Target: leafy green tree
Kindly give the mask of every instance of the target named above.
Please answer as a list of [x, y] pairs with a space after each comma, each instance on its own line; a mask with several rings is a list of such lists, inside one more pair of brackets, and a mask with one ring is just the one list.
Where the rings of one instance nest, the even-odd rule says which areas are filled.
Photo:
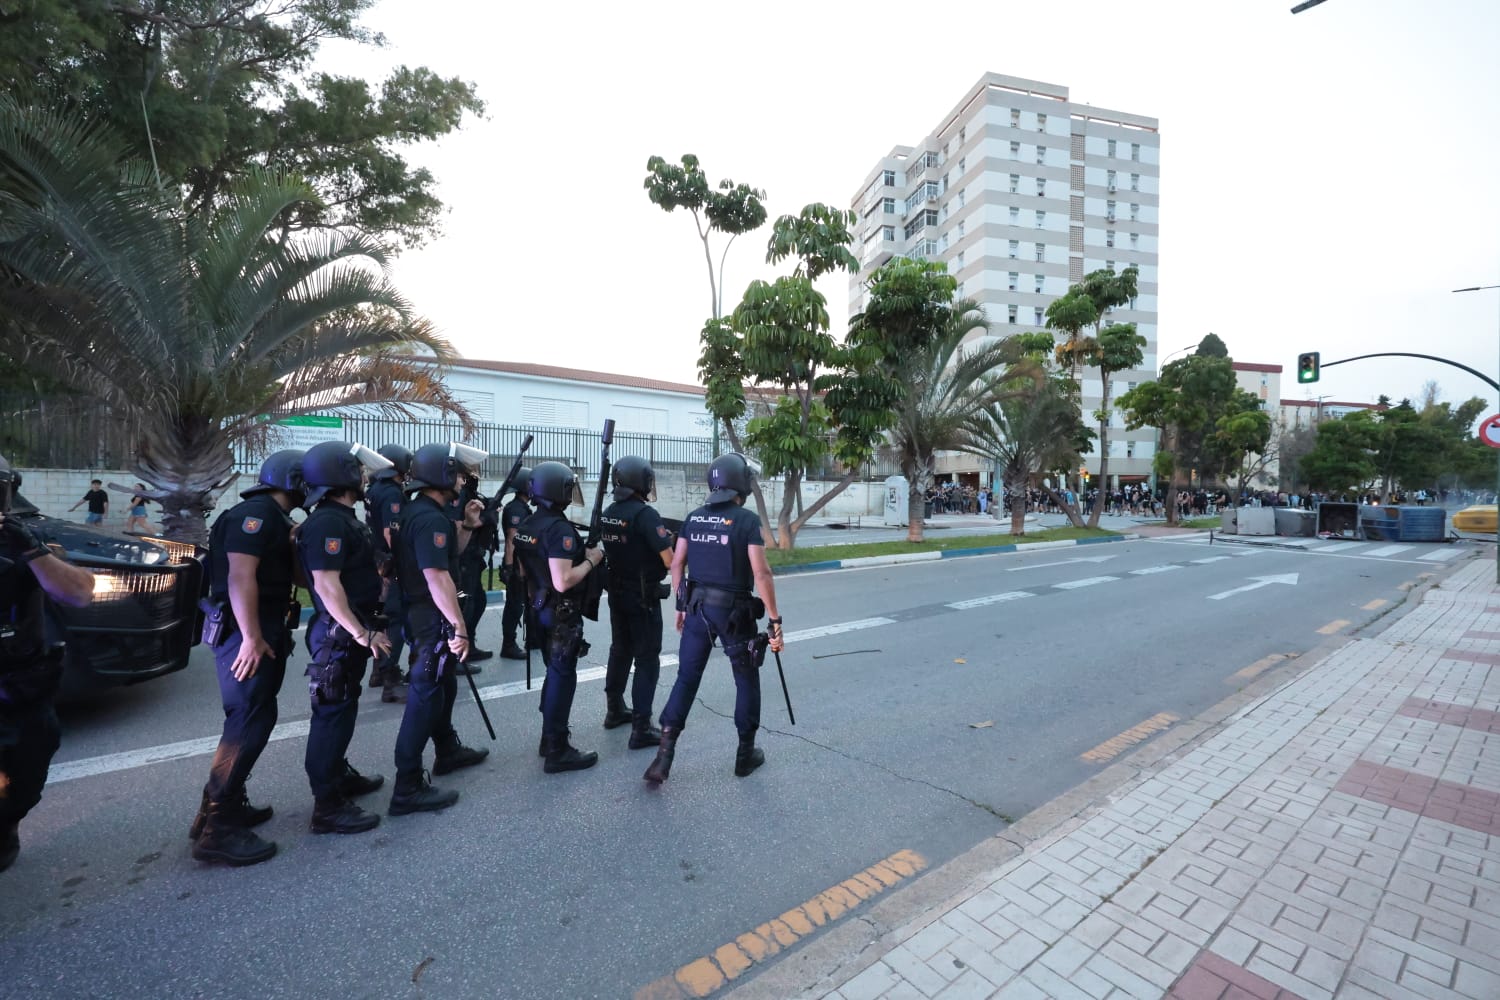
[[970, 298], [954, 303], [935, 339], [899, 357], [898, 377], [906, 390], [889, 435], [908, 483], [908, 542], [922, 542], [925, 495], [932, 482], [938, 451], [974, 451], [976, 443], [976, 422], [981, 422], [989, 406], [1024, 389], [1010, 388], [1023, 374], [1037, 380], [1045, 377], [1038, 363], [1015, 359], [1015, 346], [1003, 341], [967, 345], [972, 334], [989, 329], [982, 305]]
[[1325, 420], [1317, 426], [1316, 443], [1300, 462], [1300, 469], [1311, 489], [1337, 497], [1357, 497], [1379, 473], [1373, 457], [1379, 444], [1379, 429], [1371, 411], [1360, 410], [1337, 419]]
[[1451, 462], [1450, 445], [1439, 427], [1424, 419], [1406, 399], [1398, 405], [1381, 412], [1375, 422], [1377, 430], [1375, 462], [1380, 483], [1381, 502], [1389, 502], [1393, 487], [1398, 484], [1413, 489], [1432, 484]]
[[1022, 536], [1025, 532], [1026, 492], [1039, 483], [1043, 472], [1076, 467], [1081, 451], [1079, 441], [1087, 442], [1088, 434], [1066, 381], [1053, 378], [1032, 379], [1022, 378], [1012, 382], [986, 406], [982, 415], [971, 424], [971, 450], [994, 461], [1000, 468], [1004, 488], [1011, 498], [1011, 535]]
[[[1101, 381], [1101, 404], [1095, 415], [1098, 423], [1099, 480], [1101, 492], [1108, 489], [1109, 451], [1109, 426], [1112, 413], [1110, 393], [1111, 378], [1114, 374], [1138, 368], [1143, 363], [1146, 338], [1138, 334], [1134, 323], [1111, 324], [1099, 331], [1086, 355], [1087, 363], [1099, 369]], [[1102, 501], [1094, 504], [1088, 520], [1089, 528], [1096, 528], [1105, 505]]]
[[372, 237], [324, 230], [281, 239], [278, 222], [296, 205], [316, 199], [310, 187], [268, 172], [248, 172], [210, 212], [190, 212], [155, 185], [148, 167], [123, 162], [119, 144], [73, 117], [42, 112], [0, 97], [0, 276], [0, 350], [141, 425], [136, 474], [162, 504], [168, 537], [201, 543], [206, 537], [205, 515], [234, 477], [231, 444], [266, 434], [265, 419], [355, 404], [370, 404], [397, 415], [414, 415], [413, 405], [433, 406], [467, 419], [438, 377], [432, 363], [447, 360], [451, 351], [381, 274], [390, 253]]
[[1168, 524], [1177, 524], [1176, 492], [1179, 471], [1186, 463], [1203, 463], [1207, 458], [1205, 444], [1220, 418], [1229, 412], [1238, 391], [1230, 359], [1195, 355], [1168, 362], [1157, 380], [1143, 383], [1119, 398], [1118, 405], [1126, 412], [1127, 428], [1154, 427], [1158, 432], [1158, 448], [1153, 461], [1154, 472], [1167, 483], [1165, 498]]
[[1229, 358], [1229, 353], [1227, 346], [1222, 339], [1211, 331], [1202, 338], [1194, 353], [1200, 356], [1224, 358]]
[[149, 162], [161, 184], [181, 191], [189, 214], [212, 214], [250, 173], [268, 170], [305, 179], [318, 196], [287, 204], [271, 228], [354, 227], [400, 245], [417, 245], [437, 234], [443, 209], [432, 173], [405, 160], [406, 149], [447, 135], [485, 108], [471, 84], [419, 67], [397, 67], [379, 84], [317, 71], [316, 59], [325, 41], [380, 47], [385, 40], [359, 23], [375, 0], [168, 0], [101, 2], [25, 0], [0, 6], [0, 79], [20, 100], [73, 110], [113, 129], [129, 154]]
[[1218, 477], [1227, 478], [1232, 475], [1236, 482], [1236, 488], [1231, 491], [1235, 507], [1250, 478], [1252, 457], [1265, 453], [1271, 440], [1272, 422], [1269, 414], [1261, 408], [1259, 399], [1253, 394], [1242, 390], [1236, 390], [1214, 423], [1214, 430], [1209, 436], [1209, 453], [1214, 459], [1215, 468], [1210, 471]]
[[[716, 320], [722, 317], [723, 270], [729, 248], [737, 236], [758, 229], [766, 220], [763, 191], [724, 178], [715, 188], [702, 170], [697, 156], [685, 153], [681, 158], [681, 165], [668, 163], [664, 158], [654, 155], [649, 158], [644, 186], [652, 203], [668, 212], [684, 207], [692, 215], [698, 236], [703, 246], [711, 293], [710, 318]], [[716, 267], [710, 237], [715, 233], [727, 235]]]

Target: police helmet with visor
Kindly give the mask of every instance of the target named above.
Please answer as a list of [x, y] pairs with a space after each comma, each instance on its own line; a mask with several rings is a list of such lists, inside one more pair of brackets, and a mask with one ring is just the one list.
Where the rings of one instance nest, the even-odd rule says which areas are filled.
[[477, 475], [481, 463], [488, 457], [488, 452], [456, 442], [427, 444], [417, 449], [410, 466], [405, 487], [407, 492], [423, 489], [436, 489], [446, 491], [456, 491], [459, 485], [458, 478], [461, 474]]
[[303, 464], [306, 453], [303, 449], [285, 449], [273, 453], [265, 459], [259, 471], [256, 484], [240, 492], [240, 496], [247, 499], [256, 495], [273, 491], [287, 492], [292, 498], [294, 506], [303, 506], [306, 498], [306, 484], [303, 473]]
[[331, 492], [350, 491], [357, 500], [363, 497], [364, 475], [367, 470], [373, 473], [391, 467], [392, 463], [376, 452], [356, 442], [334, 441], [319, 443], [307, 451], [303, 458], [302, 472], [307, 488], [306, 505], [317, 505]]
[[550, 508], [564, 508], [570, 505], [582, 505], [583, 499], [574, 472], [566, 465], [553, 461], [539, 463], [532, 471], [529, 488], [530, 496], [540, 505]]
[[376, 480], [392, 480], [400, 476], [408, 475], [414, 458], [412, 451], [399, 444], [387, 444], [378, 449], [378, 453], [392, 463], [390, 468], [383, 469], [376, 472], [372, 478]]
[[707, 484], [710, 489], [706, 500], [710, 503], [719, 503], [746, 496], [751, 492], [754, 473], [752, 465], [741, 453], [728, 453], [717, 458], [710, 464], [707, 474]]
[[636, 456], [624, 456], [615, 463], [612, 470], [612, 482], [615, 500], [626, 500], [636, 493], [649, 502], [656, 499], [654, 470], [646, 459]]

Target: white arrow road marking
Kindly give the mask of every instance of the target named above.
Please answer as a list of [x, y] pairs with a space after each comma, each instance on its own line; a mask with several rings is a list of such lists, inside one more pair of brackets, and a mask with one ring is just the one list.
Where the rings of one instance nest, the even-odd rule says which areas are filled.
[[1098, 584], [1117, 581], [1120, 578], [1112, 576], [1100, 576], [1061, 583], [1053, 585], [1053, 589], [1062, 589], [1066, 590], [1086, 587]]
[[1017, 591], [992, 595], [946, 604], [946, 607], [958, 610], [963, 610], [1035, 596], [1029, 592]]
[[1209, 600], [1221, 600], [1234, 595], [1258, 589], [1273, 584], [1279, 584], [1296, 585], [1300, 576], [1296, 573], [1251, 578], [1254, 582], [1234, 589], [1209, 596]]
[[1166, 564], [1162, 565], [1154, 566], [1129, 571], [1130, 575], [1149, 575], [1176, 570], [1183, 567], [1179, 564]]
[[1114, 554], [1097, 556], [1072, 558], [1062, 561], [1013, 567], [1009, 567], [1007, 571], [1011, 572], [1060, 566], [1079, 563], [1100, 563], [1115, 558]]

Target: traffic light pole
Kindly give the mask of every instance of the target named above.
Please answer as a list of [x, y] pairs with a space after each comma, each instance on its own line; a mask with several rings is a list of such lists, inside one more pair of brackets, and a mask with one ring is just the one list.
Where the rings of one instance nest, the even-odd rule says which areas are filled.
[[1449, 359], [1431, 355], [1407, 352], [1381, 352], [1320, 363], [1320, 368], [1325, 368], [1340, 364], [1377, 357], [1390, 357], [1394, 356], [1420, 358], [1445, 364], [1462, 370], [1476, 377], [1497, 391], [1500, 391], [1500, 382], [1472, 368]]

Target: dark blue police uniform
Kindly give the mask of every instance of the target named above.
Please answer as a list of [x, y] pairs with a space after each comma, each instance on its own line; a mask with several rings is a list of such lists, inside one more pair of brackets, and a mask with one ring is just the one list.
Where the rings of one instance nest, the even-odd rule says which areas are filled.
[[300, 528], [297, 543], [298, 556], [310, 586], [316, 611], [308, 628], [307, 645], [313, 659], [308, 669], [312, 716], [304, 762], [314, 796], [321, 801], [339, 798], [345, 758], [355, 725], [361, 682], [371, 652], [332, 618], [313, 584], [314, 571], [336, 571], [351, 609], [367, 629], [375, 626], [381, 591], [370, 530], [358, 520], [352, 507], [331, 499], [321, 502]]
[[759, 672], [750, 643], [755, 636], [758, 600], [753, 595], [753, 574], [749, 560], [749, 546], [764, 546], [759, 516], [732, 501], [698, 507], [684, 522], [681, 536], [687, 542], [687, 577], [690, 594], [680, 641], [678, 675], [667, 703], [660, 716], [661, 724], [681, 731], [699, 687], [715, 639], [721, 643], [730, 661], [736, 686], [735, 725], [742, 739], [753, 735], [759, 727], [761, 698]]
[[[506, 581], [506, 591], [502, 617], [502, 630], [504, 645], [509, 646], [516, 645], [517, 630], [525, 611], [526, 589], [524, 580], [513, 564], [512, 571]], [[502, 507], [500, 526], [502, 533], [518, 530], [523, 521], [530, 516], [532, 509], [529, 503], [519, 496], [515, 496]]]
[[659, 554], [672, 546], [672, 536], [655, 509], [637, 496], [611, 504], [601, 515], [601, 537], [608, 561], [608, 603], [610, 612], [611, 640], [605, 683], [606, 696], [622, 697], [633, 660], [636, 674], [632, 688], [632, 708], [636, 719], [650, 721], [659, 674], [663, 623], [659, 587], [668, 571]]
[[457, 674], [452, 668], [439, 670], [443, 651], [448, 648], [443, 629], [449, 624], [433, 600], [423, 570], [439, 569], [457, 578], [459, 533], [446, 508], [423, 494], [408, 500], [402, 512], [402, 524], [396, 551], [400, 576], [403, 582], [414, 659], [406, 705], [395, 748], [395, 763], [399, 779], [410, 781], [421, 775], [424, 749], [431, 738], [439, 755], [460, 742], [451, 720], [458, 689]]
[[[32, 569], [18, 560], [24, 554], [0, 534], [0, 708], [0, 786], [6, 789], [0, 796], [0, 854], [5, 854], [8, 837], [14, 845], [14, 828], [41, 799], [51, 760], [60, 745], [60, 728], [52, 701], [61, 675], [63, 646], [47, 648], [43, 615], [44, 592]], [[0, 870], [8, 862], [0, 861]]]
[[209, 545], [210, 596], [214, 604], [223, 606], [229, 616], [229, 553], [256, 557], [257, 619], [260, 631], [273, 655], [258, 662], [254, 674], [242, 681], [236, 679], [231, 669], [244, 640], [239, 627], [229, 628], [213, 651], [225, 717], [221, 739], [213, 759], [205, 792], [210, 802], [235, 804], [243, 799], [245, 784], [278, 719], [278, 697], [293, 644], [288, 618], [293, 591], [293, 550], [290, 517], [268, 492], [251, 496], [219, 516], [211, 530]]
[[543, 739], [565, 738], [568, 732], [571, 707], [577, 684], [577, 660], [589, 649], [583, 638], [581, 599], [585, 586], [581, 583], [570, 591], [558, 592], [553, 587], [549, 561], [555, 557], [576, 565], [586, 560], [583, 540], [571, 523], [559, 512], [542, 506], [523, 521], [514, 539], [515, 558], [521, 562], [527, 578], [529, 606], [539, 633], [532, 645], [542, 650], [546, 668], [542, 695]]
[[393, 549], [386, 541], [387, 530], [393, 540], [397, 538], [404, 498], [400, 485], [390, 478], [371, 483], [366, 492], [366, 523], [370, 530], [378, 561], [390, 560], [382, 610], [389, 622], [387, 633], [391, 646], [390, 653], [374, 665], [377, 672], [392, 668], [399, 670], [406, 632], [405, 612], [399, 573]]

